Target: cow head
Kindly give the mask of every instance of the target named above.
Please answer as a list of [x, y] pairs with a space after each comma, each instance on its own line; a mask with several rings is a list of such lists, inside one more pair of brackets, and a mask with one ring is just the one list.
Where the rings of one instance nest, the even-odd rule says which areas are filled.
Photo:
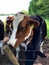
[[6, 33], [9, 34], [11, 28], [12, 31], [13, 27], [13, 24], [14, 16], [8, 16], [6, 19]]
[[9, 25], [11, 24], [14, 19], [14, 16], [8, 16], [6, 19], [6, 24]]
[[32, 19], [28, 16], [20, 12], [18, 13], [14, 16], [13, 26], [13, 30], [10, 40], [9, 39], [8, 44], [10, 44], [14, 47], [16, 48], [17, 47], [22, 43], [27, 41], [29, 39], [27, 38], [32, 38], [34, 33], [34, 30], [33, 29], [39, 26], [39, 25], [38, 21]]

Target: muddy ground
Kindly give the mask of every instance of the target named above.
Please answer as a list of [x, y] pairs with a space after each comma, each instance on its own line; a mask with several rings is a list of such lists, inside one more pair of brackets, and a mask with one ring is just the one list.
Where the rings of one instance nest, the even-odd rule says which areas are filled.
[[[40, 58], [39, 55], [37, 59], [34, 64], [35, 65], [49, 65], [49, 39], [45, 39], [45, 42], [43, 46], [44, 54], [46, 54], [47, 57], [45, 58]], [[5, 55], [1, 55], [1, 52], [0, 55], [0, 65], [12, 65], [12, 64]]]

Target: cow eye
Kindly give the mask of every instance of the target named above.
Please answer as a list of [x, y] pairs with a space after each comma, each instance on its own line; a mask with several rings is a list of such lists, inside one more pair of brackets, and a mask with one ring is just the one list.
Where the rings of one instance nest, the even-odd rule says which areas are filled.
[[23, 31], [25, 30], [25, 27], [23, 27], [19, 28]]

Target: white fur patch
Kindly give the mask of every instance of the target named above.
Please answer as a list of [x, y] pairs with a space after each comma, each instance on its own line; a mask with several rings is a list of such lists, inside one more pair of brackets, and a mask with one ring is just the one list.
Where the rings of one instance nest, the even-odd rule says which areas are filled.
[[44, 53], [43, 52], [43, 48], [42, 47], [44, 42], [42, 42], [40, 46], [40, 52]]
[[23, 20], [24, 16], [24, 14], [18, 13], [17, 13], [15, 17], [13, 18], [15, 18], [13, 22], [13, 27], [16, 28], [17, 28], [19, 23]]
[[25, 40], [28, 39], [31, 34], [32, 29], [30, 27], [30, 31], [28, 35], [28, 36], [25, 37]]
[[14, 18], [13, 25], [13, 30], [10, 40], [6, 43], [12, 45], [14, 48], [15, 42], [16, 44], [17, 39], [15, 39], [16, 34], [18, 26], [19, 23], [23, 20], [24, 16], [24, 14], [19, 13], [18, 12]]
[[43, 46], [44, 41], [43, 41], [40, 46]]
[[8, 45], [12, 45], [14, 47], [17, 40], [18, 39], [13, 38], [15, 39], [10, 39], [7, 43]]

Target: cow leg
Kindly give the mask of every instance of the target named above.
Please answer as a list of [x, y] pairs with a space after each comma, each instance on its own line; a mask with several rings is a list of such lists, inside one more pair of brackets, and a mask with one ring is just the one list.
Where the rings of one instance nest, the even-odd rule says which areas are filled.
[[4, 52], [4, 53], [13, 64], [14, 65], [19, 65], [19, 64], [16, 58], [11, 50], [8, 45], [4, 45], [2, 48]]
[[25, 58], [26, 60], [25, 52], [27, 49], [27, 45], [24, 43], [23, 43], [17, 48], [16, 49], [16, 57], [18, 60], [20, 64], [21, 65], [25, 65]]
[[25, 55], [25, 48], [24, 47], [20, 45], [20, 49], [19, 56], [19, 61], [20, 65], [25, 65], [26, 56]]
[[30, 51], [26, 51], [26, 60], [25, 65], [33, 65], [36, 59], [37, 59], [37, 55], [35, 50], [33, 51], [34, 50]]
[[26, 57], [25, 54], [25, 50], [24, 46], [20, 45], [17, 49], [16, 47], [16, 57], [18, 60], [20, 64], [21, 65], [25, 65], [25, 61]]

